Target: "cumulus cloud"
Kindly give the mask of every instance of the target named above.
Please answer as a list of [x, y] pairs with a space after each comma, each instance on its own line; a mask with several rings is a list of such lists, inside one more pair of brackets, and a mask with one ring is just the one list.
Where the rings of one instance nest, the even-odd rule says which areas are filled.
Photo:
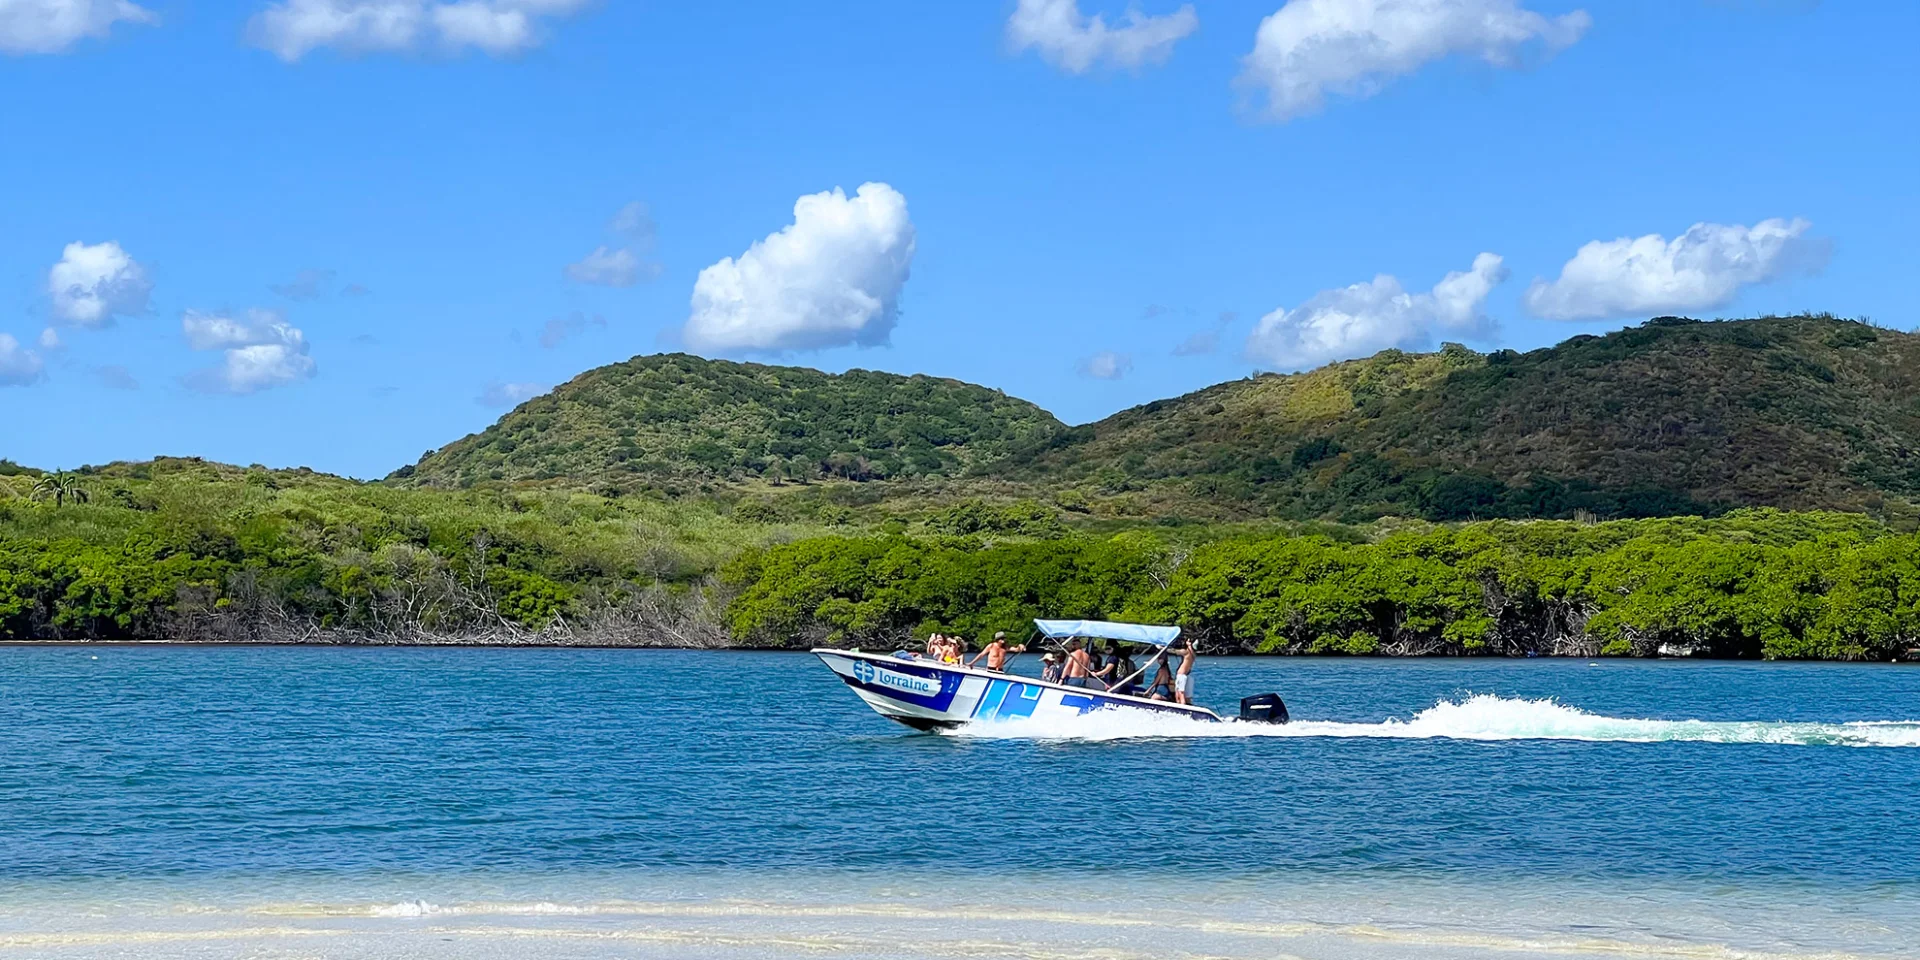
[[24, 386], [34, 384], [41, 378], [44, 368], [43, 361], [37, 353], [22, 346], [16, 338], [9, 334], [0, 333], [0, 386]]
[[1469, 271], [1449, 273], [1427, 293], [1407, 293], [1396, 278], [1382, 274], [1370, 281], [1318, 293], [1297, 308], [1276, 310], [1261, 318], [1245, 347], [1249, 356], [1280, 369], [1300, 369], [1331, 361], [1368, 355], [1386, 348], [1415, 348], [1426, 345], [1435, 331], [1472, 335], [1486, 332], [1491, 324], [1482, 307], [1491, 290], [1509, 276], [1500, 255], [1480, 253]]
[[1086, 16], [1080, 11], [1077, 0], [1021, 0], [1007, 23], [1007, 41], [1014, 53], [1034, 49], [1044, 60], [1069, 73], [1083, 74], [1102, 62], [1129, 69], [1165, 62], [1176, 44], [1198, 29], [1198, 17], [1190, 4], [1164, 15], [1147, 15], [1131, 6], [1123, 16], [1124, 26], [1109, 26], [1102, 15]]
[[51, 351], [59, 349], [63, 346], [63, 342], [57, 330], [51, 326], [43, 329], [38, 338], [38, 346], [42, 349]]
[[547, 385], [528, 382], [502, 382], [494, 381], [485, 385], [475, 401], [481, 405], [491, 407], [513, 407], [527, 400], [545, 393], [551, 388]]
[[915, 231], [909, 219], [905, 198], [888, 184], [864, 183], [850, 199], [839, 189], [801, 197], [795, 204], [793, 223], [753, 245], [737, 259], [728, 257], [701, 271], [694, 286], [690, 317], [680, 332], [693, 350], [773, 352], [816, 349], [852, 344], [867, 346], [886, 344], [898, 318], [900, 297], [915, 250]]
[[0, 0], [0, 52], [14, 55], [63, 52], [83, 38], [106, 38], [115, 23], [156, 24], [160, 20], [153, 12], [124, 0]]
[[1133, 364], [1129, 356], [1111, 351], [1100, 351], [1080, 360], [1077, 365], [1077, 369], [1083, 376], [1106, 380], [1119, 380], [1132, 370]]
[[1243, 89], [1265, 94], [1264, 115], [1279, 122], [1319, 111], [1329, 93], [1360, 98], [1374, 95], [1397, 77], [1411, 74], [1429, 62], [1452, 55], [1473, 55], [1496, 67], [1515, 67], [1529, 49], [1550, 55], [1576, 42], [1591, 25], [1591, 18], [1583, 9], [1553, 18], [1523, 8], [1518, 0], [1292, 0], [1261, 22], [1238, 81]]
[[182, 316], [182, 331], [190, 347], [197, 351], [221, 351], [221, 365], [196, 372], [187, 378], [188, 385], [207, 392], [246, 394], [312, 377], [316, 370], [302, 331], [288, 323], [279, 311], [252, 309], [240, 316], [189, 309]]
[[53, 315], [57, 321], [86, 328], [97, 329], [109, 326], [116, 316], [134, 316], [146, 312], [152, 285], [145, 268], [129, 256], [116, 242], [110, 241], [95, 245], [74, 242], [65, 246], [62, 258], [50, 269], [48, 283]]
[[1579, 320], [1718, 308], [1732, 302], [1744, 286], [1768, 282], [1789, 273], [1816, 270], [1824, 264], [1828, 246], [1807, 234], [1812, 225], [1806, 220], [1772, 218], [1751, 226], [1698, 223], [1671, 241], [1657, 234], [1586, 243], [1563, 267], [1557, 280], [1536, 279], [1524, 296], [1524, 305], [1534, 315], [1549, 319]]
[[556, 317], [547, 321], [540, 334], [539, 341], [543, 348], [553, 348], [572, 336], [585, 331], [589, 325], [605, 329], [606, 323], [605, 317], [597, 314], [587, 317], [577, 311], [565, 317]]
[[472, 48], [495, 57], [517, 54], [540, 44], [544, 20], [568, 16], [584, 8], [589, 0], [461, 0], [449, 4], [422, 0], [286, 0], [270, 5], [250, 20], [247, 30], [248, 41], [292, 63], [316, 49], [328, 46], [350, 54], [415, 51], [430, 48], [452, 53]]

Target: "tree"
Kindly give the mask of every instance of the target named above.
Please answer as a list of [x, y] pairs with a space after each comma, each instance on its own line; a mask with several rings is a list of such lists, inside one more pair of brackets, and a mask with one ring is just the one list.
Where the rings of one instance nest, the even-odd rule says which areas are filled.
[[75, 504], [86, 503], [90, 498], [88, 492], [73, 475], [65, 473], [45, 475], [33, 485], [32, 496], [35, 500], [53, 499], [58, 507], [64, 506], [67, 501], [72, 500]]

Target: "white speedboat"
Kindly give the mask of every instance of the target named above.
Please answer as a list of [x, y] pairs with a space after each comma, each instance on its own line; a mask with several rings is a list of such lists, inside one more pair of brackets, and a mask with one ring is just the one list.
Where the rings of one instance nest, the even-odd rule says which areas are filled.
[[[1007, 673], [938, 662], [911, 652], [875, 653], [849, 649], [817, 648], [811, 651], [878, 714], [920, 730], [1029, 718], [1072, 717], [1103, 710], [1139, 711], [1206, 722], [1221, 722], [1222, 718], [1210, 709], [1108, 690], [1096, 678], [1084, 687]], [[1145, 666], [1133, 675], [1135, 679], [1151, 670], [1180, 632], [1178, 627], [1077, 620], [1035, 620], [1041, 636], [1058, 642], [1080, 637], [1136, 644], [1154, 649]], [[1285, 721], [1285, 710], [1278, 697], [1270, 694], [1242, 700], [1242, 719]]]

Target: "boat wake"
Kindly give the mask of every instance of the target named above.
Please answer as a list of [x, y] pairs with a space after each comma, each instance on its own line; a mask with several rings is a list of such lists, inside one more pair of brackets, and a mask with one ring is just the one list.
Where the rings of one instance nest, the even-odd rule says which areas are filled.
[[1408, 718], [1369, 723], [1299, 720], [1283, 725], [1239, 722], [1211, 723], [1131, 712], [1103, 711], [1062, 719], [1026, 719], [970, 724], [947, 731], [949, 736], [996, 739], [1085, 740], [1097, 741], [1146, 738], [1222, 738], [1285, 737], [1499, 740], [1566, 740], [1639, 743], [1690, 742], [1865, 747], [1920, 747], [1920, 721], [1873, 721], [1837, 722], [1659, 720], [1615, 717], [1592, 713], [1548, 699], [1530, 700], [1482, 694], [1457, 701], [1444, 700]]

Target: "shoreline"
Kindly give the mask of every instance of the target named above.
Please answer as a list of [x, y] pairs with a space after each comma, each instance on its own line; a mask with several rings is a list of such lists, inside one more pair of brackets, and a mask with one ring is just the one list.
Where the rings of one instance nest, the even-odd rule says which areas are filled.
[[[622, 650], [651, 651], [805, 654], [812, 648], [734, 645], [690, 646], [608, 643], [567, 643], [471, 641], [423, 642], [155, 640], [0, 640], [0, 648], [203, 648], [464, 649]], [[1478, 661], [1539, 660], [1559, 662], [1669, 662], [1781, 664], [1794, 663], [1909, 666], [1920, 663], [1915, 657], [1886, 660], [1779, 659], [1696, 656], [1628, 656], [1539, 654], [1529, 656], [1424, 654], [1403, 656], [1368, 654], [1227, 652], [1201, 654], [1208, 658], [1334, 661]]]

